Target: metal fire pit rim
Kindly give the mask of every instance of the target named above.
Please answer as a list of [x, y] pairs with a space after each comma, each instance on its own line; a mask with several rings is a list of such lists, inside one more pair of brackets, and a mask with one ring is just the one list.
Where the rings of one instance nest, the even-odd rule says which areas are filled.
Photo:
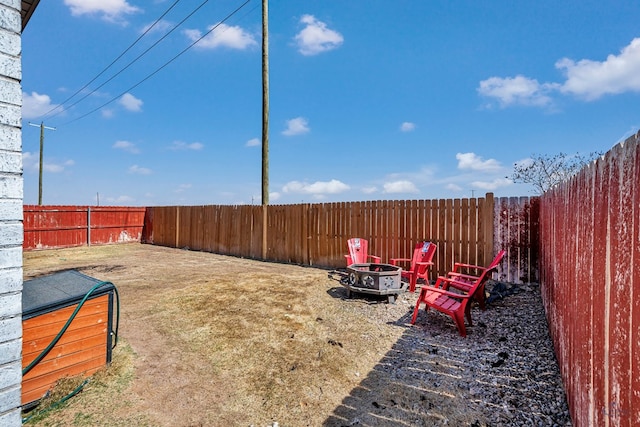
[[408, 284], [403, 282], [401, 287], [393, 289], [382, 289], [382, 290], [366, 288], [364, 287], [352, 286], [348, 283], [344, 283], [340, 282], [342, 286], [346, 287], [349, 290], [353, 292], [370, 294], [384, 296], [393, 295], [397, 295], [407, 290]]
[[[387, 267], [392, 267], [390, 270], [382, 271], [377, 273], [391, 273], [395, 274], [401, 272], [402, 268], [399, 266], [383, 263], [352, 263], [345, 268], [348, 270], [354, 270], [359, 267], [367, 268], [373, 266], [380, 266], [384, 268]], [[356, 271], [362, 271], [361, 269]]]

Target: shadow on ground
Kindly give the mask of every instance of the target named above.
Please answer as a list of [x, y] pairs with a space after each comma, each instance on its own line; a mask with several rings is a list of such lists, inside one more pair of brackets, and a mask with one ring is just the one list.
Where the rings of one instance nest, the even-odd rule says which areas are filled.
[[325, 421], [323, 426], [412, 426], [457, 425], [481, 426], [490, 425], [570, 425], [570, 418], [537, 286], [521, 286], [507, 297], [494, 299], [486, 311], [482, 312], [475, 306], [472, 311], [474, 326], [468, 327], [466, 339], [459, 336], [450, 318], [432, 310], [428, 312], [421, 310], [415, 327], [409, 324], [413, 308], [405, 301], [409, 309], [395, 324], [406, 329], [402, 336], [373, 369], [351, 392]]

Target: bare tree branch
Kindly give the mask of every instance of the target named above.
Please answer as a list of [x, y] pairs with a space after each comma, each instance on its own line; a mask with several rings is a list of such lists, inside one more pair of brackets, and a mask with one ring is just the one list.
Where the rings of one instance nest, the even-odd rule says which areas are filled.
[[584, 167], [604, 153], [598, 152], [592, 152], [586, 155], [578, 153], [571, 155], [562, 152], [554, 155], [542, 154], [533, 154], [529, 162], [514, 165], [514, 169], [512, 175], [508, 178], [517, 183], [524, 183], [533, 185], [536, 193], [541, 194], [553, 187], [567, 180], [576, 174]]

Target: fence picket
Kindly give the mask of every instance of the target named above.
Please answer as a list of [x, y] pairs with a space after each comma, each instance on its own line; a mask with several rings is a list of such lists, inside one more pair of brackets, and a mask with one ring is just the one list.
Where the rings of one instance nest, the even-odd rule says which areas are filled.
[[[350, 202], [269, 206], [267, 213], [267, 260], [337, 268], [343, 267], [347, 238], [360, 237], [369, 240], [371, 253], [382, 257], [383, 263], [392, 258], [410, 258], [415, 244], [423, 240], [431, 241], [439, 246], [432, 275], [443, 274], [457, 261], [481, 265], [485, 263], [485, 250], [493, 258], [494, 242], [484, 241], [486, 235], [493, 235], [493, 212], [487, 217], [485, 199], [382, 201]], [[184, 247], [241, 257], [262, 258], [262, 206], [177, 206], [138, 208], [139, 218], [135, 217], [135, 226], [142, 230], [145, 217], [154, 219], [146, 237], [137, 240], [172, 247]], [[508, 234], [521, 235], [536, 217], [522, 214], [529, 205], [529, 198], [520, 198], [510, 202], [506, 199], [498, 199], [494, 202], [523, 220], [518, 223], [496, 221], [496, 247], [503, 245]], [[25, 250], [36, 233], [44, 233], [36, 218], [46, 214], [49, 218], [62, 215], [52, 208], [35, 210], [25, 207], [25, 239]], [[526, 258], [538, 254], [534, 249], [507, 262], [508, 268], [516, 268], [509, 276], [532, 276], [524, 274], [529, 262]], [[118, 216], [104, 213], [93, 215], [96, 208], [92, 208], [91, 227], [103, 227], [105, 222], [117, 221]], [[487, 230], [487, 221], [491, 221], [491, 230]], [[521, 228], [510, 231], [514, 224]], [[528, 245], [529, 241], [523, 241], [519, 246]], [[73, 245], [87, 244], [73, 241]]]

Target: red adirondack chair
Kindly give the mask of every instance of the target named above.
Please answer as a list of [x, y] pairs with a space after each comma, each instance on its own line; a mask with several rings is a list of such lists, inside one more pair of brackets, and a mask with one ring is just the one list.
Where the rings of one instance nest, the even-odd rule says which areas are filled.
[[401, 276], [409, 280], [409, 291], [414, 293], [418, 279], [422, 279], [428, 283], [428, 275], [429, 267], [433, 265], [433, 257], [437, 249], [437, 245], [431, 242], [423, 241], [424, 242], [417, 243], [414, 249], [413, 256], [411, 259], [407, 258], [396, 258], [390, 259], [390, 264], [396, 266], [409, 265], [408, 269], [403, 268], [401, 272]]
[[354, 264], [368, 263], [370, 258], [374, 263], [380, 263], [382, 258], [377, 256], [368, 254], [368, 241], [364, 239], [360, 238], [352, 238], [347, 241], [349, 251], [349, 255], [345, 255], [347, 266]]
[[[491, 274], [497, 267], [497, 265], [492, 268], [488, 268], [481, 272], [480, 276], [471, 279], [471, 275], [467, 281], [460, 281], [456, 279], [442, 276], [439, 276], [434, 286], [424, 285], [421, 289], [412, 317], [411, 324], [415, 324], [419, 310], [420, 304], [424, 303], [426, 312], [429, 308], [433, 308], [452, 317], [461, 336], [466, 337], [466, 330], [464, 320], [465, 316], [470, 327], [472, 325], [472, 321], [470, 312], [471, 306], [470, 302], [477, 289], [484, 284]], [[459, 287], [467, 287], [467, 292], [460, 290]]]
[[[506, 252], [505, 250], [500, 250], [492, 262], [486, 267], [461, 263], [455, 263], [452, 271], [447, 274], [447, 278], [452, 278], [456, 281], [451, 286], [463, 291], [468, 292], [477, 278], [479, 274], [487, 270], [493, 270], [499, 265]], [[486, 307], [485, 302], [486, 298], [484, 282], [482, 282], [473, 295], [473, 297], [478, 303], [481, 309], [485, 311]], [[466, 283], [465, 285], [460, 284], [461, 282]]]

